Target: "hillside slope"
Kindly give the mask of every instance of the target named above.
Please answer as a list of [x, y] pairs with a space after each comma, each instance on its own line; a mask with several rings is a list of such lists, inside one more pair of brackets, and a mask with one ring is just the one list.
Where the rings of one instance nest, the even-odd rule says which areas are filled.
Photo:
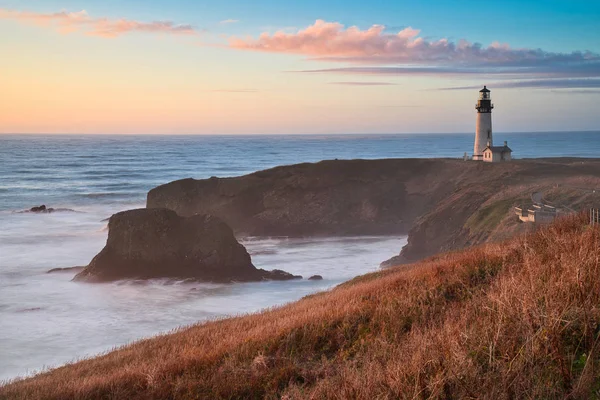
[[522, 398], [599, 398], [600, 391], [600, 229], [587, 226], [584, 217], [571, 217], [538, 232], [517, 237], [502, 244], [493, 244], [438, 256], [413, 265], [393, 268], [357, 278], [330, 291], [310, 296], [292, 304], [257, 314], [202, 324], [172, 334], [143, 341], [94, 359], [84, 361], [1, 387], [0, 399], [127, 399], [336, 398], [478, 398], [499, 399]]
[[215, 215], [226, 221], [239, 236], [295, 236], [408, 234], [408, 244], [394, 261], [398, 263], [411, 262], [440, 252], [507, 237], [526, 230], [510, 210], [515, 205], [530, 203], [531, 193], [558, 187], [556, 195], [572, 206], [600, 204], [600, 192], [592, 197], [586, 191], [576, 191], [573, 187], [600, 188], [600, 159], [546, 159], [520, 160], [508, 163], [494, 164], [448, 159], [336, 160], [279, 167], [235, 178], [214, 178], [203, 180], [186, 179], [165, 184], [150, 191], [147, 198], [147, 208], [169, 208], [184, 216], [198, 213]]

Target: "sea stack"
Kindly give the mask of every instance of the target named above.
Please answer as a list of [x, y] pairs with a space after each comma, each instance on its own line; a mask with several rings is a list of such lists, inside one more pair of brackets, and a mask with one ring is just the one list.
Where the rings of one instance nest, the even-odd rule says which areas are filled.
[[299, 278], [283, 271], [275, 271], [271, 272], [255, 268], [247, 251], [236, 239], [230, 227], [218, 218], [211, 215], [195, 215], [188, 217], [180, 217], [173, 211], [166, 209], [138, 209], [118, 213], [111, 217], [108, 224], [109, 232], [106, 245], [84, 270], [75, 276], [74, 281], [105, 282], [126, 279], [150, 279], [157, 278], [190, 279], [202, 281], [219, 282], [274, 280], [283, 280]]

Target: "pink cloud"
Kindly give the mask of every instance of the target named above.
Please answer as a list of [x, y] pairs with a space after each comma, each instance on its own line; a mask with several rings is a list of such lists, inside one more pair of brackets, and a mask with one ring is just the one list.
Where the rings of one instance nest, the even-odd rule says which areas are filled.
[[[376, 24], [364, 32], [354, 26], [345, 30], [342, 24], [317, 20], [313, 25], [294, 33], [287, 33], [281, 30], [271, 35], [264, 33], [255, 40], [251, 38], [244, 39], [236, 38], [230, 39], [230, 47], [241, 49], [271, 52], [295, 53], [313, 56], [361, 56], [378, 52], [386, 46], [386, 39], [383, 33], [384, 27]], [[411, 32], [411, 27], [402, 31], [405, 38], [411, 39], [407, 32]]]
[[343, 81], [339, 82], [330, 82], [329, 84], [333, 85], [352, 86], [393, 86], [397, 85], [396, 83], [386, 82], [356, 81]]
[[599, 60], [600, 56], [587, 52], [557, 53], [546, 52], [540, 49], [512, 49], [509, 45], [495, 42], [488, 47], [462, 40], [455, 43], [447, 39], [429, 40], [419, 36], [420, 30], [407, 27], [394, 34], [387, 33], [383, 25], [374, 25], [364, 31], [355, 26], [346, 28], [340, 23], [317, 20], [313, 25], [293, 33], [278, 31], [273, 34], [263, 33], [257, 38], [230, 38], [229, 46], [236, 49], [266, 52], [300, 54], [317, 60], [356, 63], [422, 65], [457, 65], [531, 66], [565, 62], [582, 62]]
[[106, 19], [99, 19], [94, 24], [94, 29], [89, 34], [97, 36], [108, 37], [114, 37], [131, 32], [160, 33], [182, 35], [194, 35], [198, 33], [191, 25], [177, 25], [169, 21], [156, 21], [148, 23], [122, 19], [114, 21]]
[[22, 22], [31, 23], [38, 25], [55, 27], [60, 33], [69, 33], [77, 31], [82, 31], [89, 35], [110, 38], [133, 32], [154, 33], [181, 35], [195, 35], [200, 33], [192, 25], [178, 25], [170, 21], [163, 21], [143, 22], [125, 19], [92, 18], [85, 10], [74, 12], [63, 11], [55, 13], [40, 13], [0, 9], [0, 19], [10, 19]]

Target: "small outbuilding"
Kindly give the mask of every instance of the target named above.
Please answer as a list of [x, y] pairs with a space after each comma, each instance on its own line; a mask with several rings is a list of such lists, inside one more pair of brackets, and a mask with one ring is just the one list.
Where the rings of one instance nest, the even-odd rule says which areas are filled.
[[519, 218], [523, 222], [529, 222], [539, 224], [551, 223], [560, 215], [561, 211], [552, 206], [547, 205], [543, 204], [535, 204], [528, 208], [522, 207], [515, 207], [515, 212]]
[[484, 149], [483, 154], [483, 162], [499, 162], [510, 161], [512, 158], [512, 150], [508, 146], [506, 140], [503, 146], [491, 146], [488, 142], [488, 146]]

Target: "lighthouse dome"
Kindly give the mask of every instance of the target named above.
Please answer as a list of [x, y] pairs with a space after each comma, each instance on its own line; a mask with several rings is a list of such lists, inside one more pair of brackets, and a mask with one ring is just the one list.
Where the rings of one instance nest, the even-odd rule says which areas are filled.
[[484, 87], [481, 91], [480, 89], [480, 93], [489, 93], [490, 91], [485, 85]]

